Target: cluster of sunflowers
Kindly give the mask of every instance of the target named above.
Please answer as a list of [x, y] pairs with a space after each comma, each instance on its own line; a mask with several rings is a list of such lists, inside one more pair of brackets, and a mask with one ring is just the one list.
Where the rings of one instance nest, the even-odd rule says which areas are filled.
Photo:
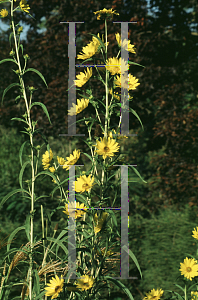
[[[180, 263], [180, 268], [179, 270], [184, 277], [189, 280], [192, 281], [192, 277], [193, 278], [198, 276], [198, 261], [193, 258], [190, 258], [186, 257], [183, 263]], [[156, 289], [158, 290], [153, 289], [148, 293], [146, 293], [146, 295], [143, 300], [159, 300], [163, 294], [165, 292], [161, 289]], [[198, 298], [198, 292], [196, 291], [191, 291], [191, 300], [197, 300]], [[193, 232], [192, 230], [193, 235], [192, 236], [196, 239], [198, 240], [198, 226], [195, 230], [195, 227]]]
[[[50, 172], [55, 173], [60, 166], [67, 171], [73, 165], [80, 159], [80, 150], [74, 150], [70, 156], [65, 159], [57, 156], [58, 165], [54, 162], [54, 166], [50, 166], [53, 158], [53, 153], [50, 148], [50, 151], [46, 151], [42, 158], [42, 162], [44, 170], [49, 169]], [[96, 141], [96, 145], [93, 145], [96, 149], [94, 153], [102, 156], [104, 160], [108, 157], [112, 158], [115, 154], [119, 150], [120, 146], [113, 137], [113, 134], [117, 134], [114, 128], [112, 131], [108, 131], [107, 136]], [[106, 69], [113, 75], [120, 74], [115, 79], [115, 86], [121, 88], [121, 64], [123, 72], [123, 65], [125, 70], [128, 70], [129, 65], [124, 63], [124, 60], [116, 58], [109, 58], [106, 63]], [[74, 182], [73, 189], [78, 193], [82, 193], [86, 191], [90, 191], [94, 184], [94, 176], [89, 175], [89, 176], [82, 175]], [[82, 217], [86, 212], [88, 208], [82, 203], [76, 202], [69, 202], [65, 207], [64, 213], [72, 216], [76, 219]], [[92, 41], [87, 46], [83, 47], [82, 52], [76, 57], [79, 59], [86, 59], [91, 57], [100, 51], [101, 46], [99, 40], [93, 36]], [[57, 276], [52, 279], [46, 288], [46, 296], [52, 296], [52, 299], [56, 298], [63, 289], [64, 279]], [[94, 277], [86, 275], [77, 280], [75, 287], [72, 287], [71, 290], [88, 290], [94, 285]], [[77, 99], [77, 105], [74, 104], [68, 111], [68, 115], [76, 115], [83, 111], [89, 104], [89, 99], [81, 98], [83, 99]], [[92, 77], [92, 69], [87, 68], [87, 72], [82, 72], [77, 76], [77, 80], [75, 80], [75, 86], [81, 87]], [[101, 217], [98, 221], [98, 217], [97, 212], [94, 216], [94, 231], [96, 235], [101, 229], [109, 213], [103, 212]], [[104, 16], [111, 18], [113, 14], [118, 14], [110, 10], [103, 9], [102, 11], [95, 12], [98, 16], [97, 20]], [[139, 85], [138, 80], [130, 74], [128, 83], [129, 85], [129, 90], [134, 90]], [[130, 44], [130, 42], [123, 41], [122, 45], [132, 53], [135, 53], [134, 46]], [[115, 37], [120, 47], [121, 47], [121, 38], [118, 32]], [[120, 100], [120, 95], [114, 91], [114, 97]], [[122, 136], [118, 134], [117, 139], [128, 138], [127, 136]], [[109, 249], [108, 254], [114, 254]], [[112, 96], [112, 88], [109, 91]], [[104, 44], [107, 48], [108, 42]], [[100, 252], [104, 253], [105, 249]], [[100, 38], [99, 32], [98, 37]], [[103, 36], [102, 41], [104, 42]]]

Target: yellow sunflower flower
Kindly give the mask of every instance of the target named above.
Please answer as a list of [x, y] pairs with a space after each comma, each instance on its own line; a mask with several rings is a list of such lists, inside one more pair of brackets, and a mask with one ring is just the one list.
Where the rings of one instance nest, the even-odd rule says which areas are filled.
[[193, 235], [192, 236], [196, 239], [198, 240], [198, 226], [196, 230], [195, 227], [193, 232], [192, 230]]
[[112, 19], [113, 18], [113, 14], [118, 15], [120, 14], [118, 13], [117, 13], [114, 11], [112, 11], [112, 8], [110, 9], [103, 8], [105, 9], [94, 12], [95, 15], [97, 15], [97, 20], [100, 20], [101, 16], [103, 18], [108, 18]]
[[94, 216], [94, 220], [96, 224], [96, 226], [94, 226], [94, 230], [95, 234], [96, 234], [101, 231], [103, 225], [108, 215], [108, 213], [104, 212], [102, 213], [102, 217], [98, 222], [98, 217], [97, 212]]
[[82, 52], [77, 56], [77, 59], [86, 59], [92, 57], [97, 52], [98, 48], [98, 46], [94, 43], [92, 42], [90, 43], [86, 46], [82, 48]]
[[69, 155], [71, 156], [67, 157], [66, 156], [67, 162], [66, 160], [63, 166], [63, 169], [69, 170], [71, 167], [71, 165], [73, 165], [77, 162], [80, 157], [80, 150], [76, 150], [76, 149], [72, 152], [74, 153]]
[[[107, 61], [106, 66], [105, 66], [108, 71], [110, 71], [111, 75], [120, 74], [125, 71], [129, 69], [129, 64], [128, 64], [123, 60], [125, 59], [119, 58], [119, 59], [114, 57], [113, 58], [109, 58]], [[122, 71], [121, 69], [121, 63], [123, 67]]]
[[52, 296], [51, 300], [52, 299], [53, 299], [57, 298], [59, 294], [63, 289], [64, 280], [61, 274], [61, 280], [56, 274], [56, 278], [52, 278], [52, 281], [51, 279], [49, 284], [48, 282], [48, 287], [45, 288], [46, 292], [45, 295], [48, 296]]
[[120, 147], [116, 140], [112, 139], [109, 136], [108, 139], [104, 138], [102, 139], [100, 136], [101, 141], [97, 141], [97, 145], [92, 145], [98, 148], [99, 149], [95, 151], [99, 154], [97, 155], [103, 155], [103, 159], [106, 159], [107, 156], [110, 157], [114, 156], [114, 152], [118, 152], [118, 150]]
[[20, 8], [24, 11], [28, 13], [29, 13], [30, 8], [29, 5], [28, 5], [26, 0], [21, 0], [19, 4], [20, 4]]
[[145, 294], [148, 296], [144, 297], [144, 299], [142, 300], [159, 300], [162, 295], [163, 295], [164, 291], [162, 289], [158, 289], [156, 290], [154, 289], [152, 290], [148, 293]]
[[85, 191], [89, 191], [92, 188], [94, 180], [94, 177], [91, 178], [91, 173], [87, 178], [86, 175], [80, 176], [80, 177], [76, 179], [78, 180], [74, 182], [74, 184], [73, 188], [74, 188], [76, 192], [80, 192], [80, 193]]
[[5, 9], [3, 9], [0, 11], [0, 15], [4, 18], [5, 17], [7, 17], [8, 13], [9, 12]]
[[68, 115], [72, 116], [75, 115], [76, 115], [81, 112], [87, 107], [89, 103], [89, 99], [82, 98], [81, 100], [77, 99], [77, 105], [73, 103], [72, 105], [74, 106], [69, 109], [71, 110], [68, 110]]
[[[113, 138], [113, 134], [116, 134], [116, 130], [114, 129], [111, 130], [113, 131], [108, 131], [108, 137]], [[121, 136], [123, 135], [119, 136], [121, 134], [119, 133], [118, 133], [117, 139], [128, 138], [127, 136]], [[105, 132], [101, 133], [104, 134], [104, 133]]]
[[[128, 45], [127, 46], [127, 41], [125, 38], [124, 41], [122, 43], [122, 47], [126, 50], [132, 53], [136, 54], [135, 50], [134, 49], [135, 45], [131, 45], [130, 42], [131, 41], [128, 41]], [[119, 46], [121, 47], [121, 37], [119, 33], [117, 33], [115, 34], [116, 38], [117, 41]]]
[[[91, 57], [97, 53], [98, 51], [98, 47], [99, 49], [100, 44], [99, 40], [94, 36], [92, 37], [92, 41], [86, 46], [82, 48], [82, 52], [77, 56], [77, 59], [87, 59]], [[100, 36], [98, 32], [97, 36], [100, 38]], [[102, 35], [102, 40], [104, 44], [104, 40]], [[107, 45], [107, 47], [109, 43], [108, 41]], [[106, 43], [105, 44], [106, 46]]]
[[[138, 85], [139, 87], [140, 83], [138, 83], [138, 79], [132, 75], [130, 73], [129, 75], [129, 79], [127, 84], [124, 83], [123, 88], [127, 88], [126, 89], [128, 88], [128, 90], [135, 90]], [[114, 83], [116, 87], [120, 87], [121, 89], [121, 76], [119, 76], [117, 75], [114, 81]]]
[[[100, 43], [98, 39], [94, 36], [93, 37], [93, 43], [99, 47], [100, 45]], [[104, 42], [104, 34], [102, 34], [102, 38], [100, 38], [100, 34], [98, 33], [97, 35], [102, 41], [105, 45], [106, 47], [106, 42]], [[107, 48], [109, 44], [109, 43], [108, 41], [107, 44]]]
[[42, 158], [42, 162], [44, 170], [48, 169], [50, 165], [50, 163], [53, 158], [53, 153], [51, 149], [50, 150], [50, 156], [48, 150], [44, 153], [46, 154], [43, 154]]
[[[64, 213], [73, 217], [76, 219], [86, 213], [87, 208], [88, 209], [84, 204], [85, 203], [81, 203], [81, 204], [78, 202], [74, 203], [76, 202], [72, 202], [70, 203], [69, 204], [69, 210], [68, 208], [68, 204], [65, 204], [65, 211], [63, 211]], [[75, 216], [74, 217], [74, 212], [75, 212]]]
[[197, 292], [191, 291], [191, 300], [198, 300], [198, 292], [196, 291]]
[[[121, 96], [118, 92], [114, 92], [113, 95], [113, 97], [120, 101], [120, 96]], [[112, 88], [111, 89], [110, 87], [109, 92], [112, 96]]]
[[192, 282], [192, 278], [196, 277], [197, 275], [198, 277], [198, 266], [197, 261], [193, 260], [195, 259], [190, 258], [190, 259], [186, 257], [186, 259], [184, 259], [184, 263], [180, 263], [180, 268], [179, 270], [181, 271], [181, 275], [185, 275], [183, 276], [186, 277], [186, 278], [191, 280]]
[[77, 282], [77, 288], [81, 289], [82, 291], [87, 290], [91, 288], [92, 288], [92, 287], [94, 283], [94, 278], [92, 276], [84, 275], [80, 278], [82, 279], [78, 279]]
[[55, 172], [55, 170], [54, 166], [53, 166], [49, 168], [49, 171], [53, 173]]
[[85, 73], [81, 72], [76, 76], [77, 78], [77, 80], [74, 80], [76, 86], [81, 87], [89, 80], [92, 75], [92, 68], [89, 69], [87, 66], [87, 74], [85, 70]]
[[63, 166], [66, 162], [64, 158], [57, 156], [57, 159], [60, 166]]

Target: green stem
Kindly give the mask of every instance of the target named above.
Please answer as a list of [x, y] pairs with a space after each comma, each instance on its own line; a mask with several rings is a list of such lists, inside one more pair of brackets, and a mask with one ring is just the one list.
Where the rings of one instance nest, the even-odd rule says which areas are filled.
[[34, 183], [35, 179], [34, 168], [34, 161], [33, 146], [33, 142], [32, 131], [33, 133], [30, 115], [30, 106], [28, 106], [28, 104], [23, 77], [23, 73], [21, 69], [21, 66], [19, 56], [19, 48], [17, 44], [14, 21], [13, 18], [13, 0], [11, 2], [11, 24], [13, 32], [15, 46], [17, 59], [17, 63], [19, 68], [20, 75], [19, 76], [19, 80], [22, 88], [24, 100], [25, 101], [26, 109], [28, 117], [28, 123], [30, 131], [30, 135], [31, 153], [31, 158], [32, 178], [31, 201], [30, 222], [31, 222], [30, 227], [30, 241], [31, 251], [29, 256], [30, 258], [29, 275], [30, 273], [29, 286], [29, 299], [32, 300], [32, 280], [33, 260], [33, 246], [34, 248], [33, 241], [33, 230], [34, 210]]
[[[98, 177], [97, 167], [96, 169], [96, 164], [93, 151], [92, 146], [91, 144], [90, 150], [91, 148], [91, 153], [93, 161], [95, 168], [95, 172]], [[88, 127], [88, 131], [90, 140], [91, 142], [91, 129], [90, 131]]]
[[186, 288], [186, 284], [184, 290], [185, 296], [185, 300], [189, 300], [187, 298]]
[[[106, 68], [106, 86], [105, 84], [106, 92], [106, 107], [105, 122], [105, 130], [104, 137], [107, 138], [107, 129], [108, 113], [108, 72]], [[106, 47], [106, 62], [107, 60], [107, 22], [105, 18], [105, 31]]]

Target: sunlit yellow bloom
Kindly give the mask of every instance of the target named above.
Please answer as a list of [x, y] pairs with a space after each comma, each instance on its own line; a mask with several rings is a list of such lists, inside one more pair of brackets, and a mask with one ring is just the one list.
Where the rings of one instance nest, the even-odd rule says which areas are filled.
[[158, 289], [156, 290], [154, 289], [152, 290], [148, 293], [145, 294], [148, 296], [144, 297], [144, 299], [142, 300], [159, 300], [161, 296], [162, 296], [164, 291], [161, 289], [160, 290]]
[[[136, 53], [134, 49], [135, 45], [131, 45], [130, 42], [131, 41], [128, 41], [128, 45], [127, 46], [127, 41], [125, 38], [122, 44], [122, 47], [126, 50], [130, 52], [135, 54]], [[118, 43], [118, 44], [121, 48], [121, 37], [119, 33], [114, 34], [116, 35], [116, 39]]]
[[[138, 83], [138, 79], [132, 75], [130, 73], [129, 75], [129, 79], [127, 84], [127, 82], [123, 84], [122, 83], [122, 87], [126, 89], [128, 88], [128, 90], [135, 90], [138, 85], [139, 87], [140, 83]], [[120, 87], [121, 89], [121, 75], [119, 76], [117, 75], [114, 81], [114, 83], [116, 87]]]
[[23, 32], [23, 28], [24, 27], [20, 26], [17, 31], [18, 31], [18, 34], [22, 32]]
[[186, 257], [186, 259], [184, 259], [184, 263], [180, 263], [180, 268], [179, 270], [181, 271], [181, 275], [185, 275], [183, 276], [186, 277], [186, 278], [191, 280], [192, 282], [192, 278], [196, 277], [197, 275], [198, 277], [198, 266], [197, 261], [193, 260], [195, 259], [190, 258], [190, 259]]
[[[120, 100], [121, 95], [117, 92], [114, 92], [113, 94], [114, 98], [117, 98], [115, 99]], [[112, 89], [113, 88], [109, 89], [109, 92], [112, 96]]]
[[192, 230], [193, 235], [192, 236], [196, 239], [198, 240], [198, 226], [196, 230], [195, 227], [193, 232]]
[[[91, 57], [97, 53], [98, 53], [98, 49], [100, 45], [100, 43], [98, 39], [94, 36], [92, 37], [92, 41], [86, 46], [82, 48], [82, 52], [77, 56], [77, 59], [87, 59]], [[100, 36], [98, 32], [97, 36], [100, 38]], [[102, 40], [104, 44], [104, 40], [102, 36]], [[109, 43], [108, 41], [107, 45], [107, 47]], [[105, 44], [106, 46], [106, 43]]]
[[53, 173], [55, 172], [55, 168], [53, 166], [49, 168], [49, 171]]
[[91, 173], [87, 178], [86, 175], [80, 176], [78, 179], [77, 177], [77, 181], [74, 182], [73, 190], [74, 189], [74, 187], [76, 192], [80, 192], [80, 193], [85, 191], [89, 191], [92, 188], [94, 180], [94, 177], [91, 178]]
[[77, 99], [77, 105], [73, 103], [72, 105], [74, 106], [69, 109], [71, 110], [68, 110], [68, 115], [72, 116], [75, 115], [76, 115], [81, 112], [87, 107], [89, 103], [89, 99], [82, 98], [81, 100]]
[[44, 153], [46, 154], [43, 154], [42, 158], [42, 162], [44, 170], [49, 168], [51, 160], [53, 159], [53, 153], [51, 149], [50, 150], [50, 156], [48, 150]]
[[197, 291], [195, 292], [196, 291], [191, 291], [191, 300], [198, 300], [198, 292]]
[[77, 78], [77, 80], [74, 80], [76, 86], [81, 87], [89, 80], [92, 75], [92, 68], [89, 69], [87, 66], [87, 74], [85, 70], [85, 73], [81, 72], [76, 76]]
[[97, 52], [98, 48], [98, 46], [94, 43], [92, 42], [90, 43], [86, 46], [82, 48], [82, 52], [77, 56], [77, 59], [86, 59], [91, 57]]
[[[75, 217], [75, 219], [82, 216], [82, 215], [86, 213], [87, 207], [83, 204], [85, 203], [81, 203], [81, 204], [78, 202], [74, 203], [76, 202], [72, 202], [68, 204], [65, 204], [65, 211], [62, 211], [66, 214], [72, 216], [70, 217]], [[69, 205], [69, 210], [68, 208]], [[74, 214], [75, 211], [75, 216]]]
[[[126, 63], [124, 59], [120, 58], [119, 59], [114, 57], [113, 58], [109, 58], [107, 61], [106, 66], [105, 66], [108, 71], [110, 71], [111, 75], [120, 74], [122, 73], [120, 72], [124, 72], [128, 70], [129, 68], [129, 64]], [[122, 66], [122, 71], [121, 68], [121, 64]]]
[[[93, 43], [99, 47], [100, 45], [100, 43], [98, 39], [94, 36], [93, 37]], [[105, 45], [106, 47], [106, 42], [104, 42], [104, 34], [102, 34], [102, 38], [100, 38], [100, 34], [98, 33], [97, 35], [102, 41]], [[109, 44], [109, 42], [107, 42], [107, 47]]]
[[20, 4], [20, 8], [24, 11], [28, 13], [29, 13], [30, 8], [29, 5], [28, 5], [26, 0], [21, 0], [19, 4]]
[[91, 288], [92, 288], [92, 287], [94, 283], [94, 278], [91, 276], [86, 275], [82, 275], [80, 280], [79, 278], [77, 281], [77, 288], [81, 289], [82, 291], [87, 290]]
[[94, 12], [95, 15], [97, 15], [97, 20], [100, 20], [101, 16], [103, 18], [108, 18], [112, 19], [113, 18], [113, 14], [118, 15], [120, 14], [118, 13], [117, 13], [114, 11], [112, 11], [112, 8], [110, 9], [103, 8], [105, 9]]
[[114, 152], [118, 152], [118, 150], [120, 147], [116, 140], [112, 139], [109, 136], [108, 139], [104, 138], [102, 139], [100, 136], [101, 141], [97, 141], [97, 145], [92, 145], [95, 146], [98, 150], [95, 151], [99, 154], [97, 155], [103, 155], [103, 159], [106, 159], [107, 156], [110, 157], [114, 156]]
[[52, 299], [54, 299], [58, 297], [59, 293], [63, 290], [64, 280], [61, 274], [61, 280], [56, 274], [56, 278], [52, 278], [52, 281], [51, 279], [49, 284], [48, 282], [48, 287], [45, 288], [46, 292], [45, 295], [48, 296], [52, 296], [51, 300]]
[[66, 162], [64, 158], [57, 156], [58, 164], [59, 162], [60, 166], [63, 166], [65, 163]]
[[94, 216], [94, 220], [96, 224], [96, 226], [94, 226], [94, 230], [95, 234], [96, 234], [101, 231], [103, 225], [108, 215], [108, 213], [104, 212], [102, 213], [102, 217], [99, 221], [98, 218], [97, 212]]
[[[116, 134], [116, 130], [114, 129], [111, 130], [113, 131], [108, 131], [108, 137], [113, 138], [113, 134]], [[124, 135], [118, 136], [120, 135], [119, 131], [118, 134], [117, 139], [128, 138], [127, 136], [122, 136]], [[103, 133], [104, 135], [104, 132]]]
[[76, 150], [76, 149], [72, 152], [74, 153], [69, 155], [71, 156], [67, 157], [66, 156], [67, 162], [66, 160], [63, 166], [63, 169], [69, 170], [71, 167], [71, 165], [73, 165], [77, 162], [80, 157], [80, 150]]
[[3, 18], [7, 16], [8, 15], [8, 11], [6, 9], [2, 9], [0, 12], [0, 14]]

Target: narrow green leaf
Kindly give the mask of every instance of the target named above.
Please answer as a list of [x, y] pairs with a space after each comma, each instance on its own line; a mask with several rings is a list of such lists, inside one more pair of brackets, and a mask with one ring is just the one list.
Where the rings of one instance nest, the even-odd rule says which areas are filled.
[[37, 297], [40, 293], [40, 285], [38, 272], [35, 268], [34, 272], [35, 278], [36, 279], [35, 282], [34, 287], [36, 294]]
[[89, 205], [87, 201], [86, 197], [85, 197], [82, 195], [78, 193], [76, 195], [76, 199], [77, 201], [80, 197], [80, 202], [84, 203], [86, 207], [89, 207]]
[[19, 182], [21, 189], [23, 189], [22, 182], [23, 174], [25, 169], [28, 164], [32, 165], [31, 164], [29, 160], [25, 162], [22, 167], [19, 174]]
[[185, 293], [185, 291], [180, 285], [176, 284], [173, 284], [179, 288]]
[[30, 109], [35, 105], [41, 106], [43, 110], [47, 116], [50, 123], [52, 125], [48, 112], [46, 107], [43, 103], [39, 102], [34, 102], [33, 104], [32, 102]]
[[[29, 143], [29, 141], [25, 141], [22, 145], [19, 151], [19, 155], [21, 167], [22, 167], [22, 160], [23, 150], [26, 143]], [[15, 118], [14, 117], [14, 119], [15, 119]]]
[[84, 98], [89, 99], [91, 97], [89, 96], [78, 93], [78, 95]]
[[5, 96], [5, 95], [8, 91], [9, 90], [13, 87], [16, 86], [20, 86], [20, 87], [22, 86], [18, 83], [13, 83], [11, 84], [4, 90], [2, 98], [2, 102], [3, 104], [3, 100]]
[[20, 192], [24, 192], [28, 194], [29, 195], [30, 195], [29, 192], [23, 189], [17, 189], [13, 191], [12, 191], [5, 196], [2, 200], [0, 204], [0, 210], [1, 208], [6, 201], [13, 195]]
[[34, 72], [41, 77], [41, 78], [44, 82], [47, 87], [48, 87], [48, 86], [42, 74], [37, 70], [33, 68], [31, 68], [27, 69], [24, 73], [25, 75], [25, 73], [30, 71]]
[[38, 295], [35, 299], [35, 300], [39, 300], [43, 299], [43, 297], [46, 293], [46, 291], [43, 291], [39, 294], [41, 295]]
[[[63, 229], [55, 241], [51, 248], [52, 251], [52, 249], [56, 244], [56, 242], [62, 238], [67, 232], [67, 230]], [[64, 241], [64, 243], [67, 239], [68, 237], [67, 235], [64, 237], [65, 238], [61, 240], [61, 242]]]
[[93, 160], [91, 156], [86, 153], [83, 152], [82, 154], [83, 154], [89, 158], [91, 161], [93, 165]]
[[10, 120], [15, 120], [25, 122], [23, 123], [28, 124], [26, 121], [20, 118], [13, 118]]
[[9, 251], [11, 243], [11, 242], [16, 234], [21, 230], [25, 230], [25, 226], [21, 226], [17, 228], [16, 228], [10, 235], [8, 239], [7, 250], [8, 251]]
[[28, 239], [29, 243], [30, 241], [30, 214], [28, 214], [26, 218], [25, 225], [24, 225], [26, 233], [26, 235]]
[[109, 276], [104, 276], [104, 280], [108, 280], [111, 281], [119, 287], [119, 289], [122, 289], [125, 294], [130, 298], [128, 299], [134, 300], [134, 299], [131, 293], [127, 287], [122, 283], [116, 279], [113, 278]]
[[[39, 173], [35, 176], [35, 181], [37, 177], [41, 175], [48, 175], [54, 179], [57, 183], [58, 184], [59, 184], [55, 175], [52, 173], [48, 171], [43, 171]], [[69, 180], [68, 178], [67, 180]]]
[[11, 37], [15, 35], [13, 34], [15, 33], [11, 32], [9, 38], [10, 48], [11, 46]]
[[128, 109], [136, 116], [139, 121], [141, 125], [143, 130], [144, 130], [143, 124], [142, 124], [141, 120], [136, 112], [131, 108]]
[[117, 230], [117, 220], [115, 214], [113, 210], [109, 209], [107, 212], [109, 213], [113, 221], [116, 228]]
[[146, 67], [137, 63], [131, 62], [133, 61], [128, 61], [129, 64], [137, 65], [142, 67], [144, 68]]
[[145, 181], [144, 181], [140, 174], [137, 170], [135, 170], [137, 169], [132, 166], [128, 166], [133, 169], [135, 173], [139, 176], [144, 183], [148, 183]]
[[20, 250], [17, 248], [12, 248], [11, 250], [7, 251], [5, 256], [4, 257], [4, 262], [6, 260], [7, 256], [8, 256], [13, 253], [17, 252]]
[[140, 273], [142, 279], [142, 275], [140, 267], [138, 262], [135, 256], [131, 250], [126, 247], [128, 246], [124, 245], [123, 248], [126, 252], [128, 255], [128, 249], [129, 251], [129, 255], [132, 259], [137, 267]]
[[92, 35], [96, 38], [97, 38], [100, 43], [104, 49], [105, 51], [106, 49], [105, 44], [103, 42], [98, 36], [94, 34], [88, 33], [88, 34]]
[[[67, 256], [68, 254], [68, 250], [61, 241], [53, 238], [47, 237], [46, 239], [55, 243], [53, 245], [54, 247], [56, 241], [56, 245], [57, 243], [64, 251]], [[51, 250], [53, 247], [50, 249]]]
[[[15, 62], [13, 63], [17, 64], [17, 66], [18, 66], [17, 62], [13, 59], [3, 59], [5, 60], [1, 60], [0, 63], [1, 64], [8, 61]], [[1, 3], [2, 3], [2, 2], [1, 1]]]
[[183, 297], [181, 295], [174, 291], [169, 290], [165, 290], [168, 292], [175, 293], [178, 297], [178, 299], [183, 300]]
[[43, 196], [39, 196], [38, 198], [35, 198], [35, 202], [42, 198], [47, 197], [51, 197], [47, 195], [41, 195]]
[[19, 50], [21, 46], [22, 52], [22, 56], [23, 54], [23, 45], [21, 44], [20, 43]]

